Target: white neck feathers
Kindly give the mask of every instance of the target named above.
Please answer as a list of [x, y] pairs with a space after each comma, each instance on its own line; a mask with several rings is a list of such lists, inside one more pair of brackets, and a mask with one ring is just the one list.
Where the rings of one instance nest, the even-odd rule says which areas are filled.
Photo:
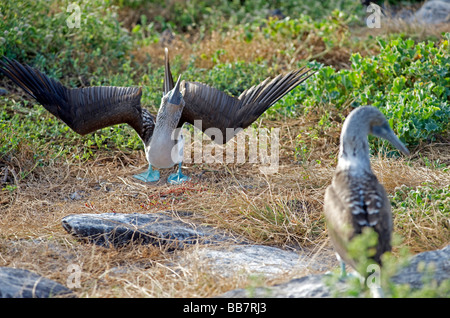
[[353, 116], [349, 116], [344, 123], [340, 138], [340, 148], [337, 168], [343, 170], [349, 170], [353, 173], [366, 172], [371, 172], [369, 153], [369, 148], [368, 139], [369, 129], [365, 120], [358, 114], [354, 114]]

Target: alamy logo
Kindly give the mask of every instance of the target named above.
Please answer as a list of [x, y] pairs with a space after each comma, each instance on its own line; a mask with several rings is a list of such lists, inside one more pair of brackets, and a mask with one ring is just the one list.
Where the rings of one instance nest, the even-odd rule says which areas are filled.
[[371, 13], [367, 18], [366, 21], [366, 25], [370, 28], [381, 28], [381, 7], [373, 3], [370, 3], [370, 4], [367, 8], [366, 12]]
[[[198, 129], [189, 130], [185, 128], [181, 128], [181, 130], [174, 130], [172, 134], [172, 140], [178, 139], [181, 131], [184, 139], [184, 147], [183, 162], [188, 163], [246, 163], [244, 162], [259, 164], [260, 172], [266, 174], [278, 173], [279, 163], [279, 144], [280, 128], [274, 128], [270, 129], [264, 128], [257, 128], [249, 127], [244, 130], [241, 128], [227, 128], [225, 137], [220, 129], [216, 128], [209, 128], [203, 133], [201, 130], [202, 125], [200, 120], [196, 120], [193, 125]], [[171, 150], [173, 158], [176, 158], [177, 152], [175, 148]], [[224, 145], [223, 141], [228, 141]]]
[[367, 287], [372, 288], [376, 287], [374, 288], [380, 287], [381, 283], [381, 275], [380, 266], [376, 264], [369, 264], [367, 268], [367, 273], [369, 274], [366, 280]]
[[80, 266], [76, 264], [69, 264], [67, 268], [67, 273], [68, 271], [69, 275], [66, 281], [66, 286], [69, 288], [81, 288], [81, 275], [82, 271]]
[[72, 3], [68, 5], [66, 12], [74, 12], [66, 19], [66, 23], [68, 27], [68, 28], [72, 29], [73, 28], [80, 28], [81, 24], [81, 10], [79, 5], [75, 3]]

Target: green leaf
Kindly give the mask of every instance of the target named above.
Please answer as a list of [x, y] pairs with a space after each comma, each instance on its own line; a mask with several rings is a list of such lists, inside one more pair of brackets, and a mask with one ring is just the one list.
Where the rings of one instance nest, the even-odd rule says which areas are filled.
[[138, 33], [141, 27], [140, 23], [139, 25], [138, 23], [137, 25], [133, 27], [132, 32], [133, 33], [135, 34]]

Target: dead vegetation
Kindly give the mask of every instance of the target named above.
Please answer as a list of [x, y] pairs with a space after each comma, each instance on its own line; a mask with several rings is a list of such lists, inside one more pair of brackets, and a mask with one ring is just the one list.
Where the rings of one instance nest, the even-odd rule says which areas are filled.
[[[209, 69], [217, 64], [222, 63], [265, 61], [278, 71], [291, 69], [297, 66], [299, 62], [317, 61], [327, 65], [333, 65], [338, 69], [350, 67], [349, 58], [352, 52], [345, 44], [337, 48], [327, 48], [323, 40], [312, 32], [295, 39], [265, 37], [262, 32], [255, 32], [251, 41], [245, 41], [245, 33], [241, 30], [231, 30], [224, 34], [215, 30], [200, 40], [197, 35], [173, 35], [172, 41], [163, 41], [139, 48], [132, 53], [139, 63], [148, 63], [150, 60], [159, 64], [163, 62], [164, 47], [168, 46], [173, 54], [181, 57], [180, 61], [188, 61], [192, 55], [196, 56], [195, 67]], [[337, 35], [342, 41], [346, 40], [344, 35]], [[368, 52], [362, 52], [363, 56]]]
[[[147, 167], [143, 153], [103, 152], [87, 163], [61, 162], [35, 168], [29, 175], [19, 182], [13, 192], [1, 191], [0, 242], [0, 265], [25, 268], [66, 285], [70, 273], [67, 269], [70, 264], [82, 264], [81, 288], [74, 289], [79, 297], [205, 297], [218, 295], [231, 289], [279, 282], [290, 277], [281, 277], [276, 281], [236, 274], [233, 278], [225, 278], [205, 270], [206, 265], [191, 259], [189, 265], [182, 256], [193, 250], [168, 252], [153, 246], [134, 246], [107, 249], [78, 241], [66, 232], [61, 225], [61, 219], [69, 214], [114, 212], [119, 213], [152, 213], [162, 211], [192, 211], [192, 221], [210, 225], [236, 235], [243, 236], [256, 243], [309, 251], [312, 257], [319, 253], [333, 254], [327, 235], [322, 213], [323, 194], [333, 175], [338, 147], [338, 127], [327, 132], [330, 137], [314, 138], [308, 141], [311, 151], [309, 158], [303, 162], [293, 161], [294, 138], [310, 124], [304, 119], [269, 122], [271, 126], [280, 126], [280, 164], [278, 173], [266, 176], [260, 172], [258, 164], [185, 164], [186, 171], [192, 178], [191, 182], [177, 186], [168, 185], [165, 181], [170, 171], [163, 171], [157, 185], [147, 185], [134, 180], [131, 176]], [[402, 158], [397, 160], [378, 157], [373, 159], [373, 170], [391, 195], [401, 185], [416, 187], [425, 182], [433, 182], [437, 187], [449, 184], [450, 176], [440, 170], [424, 167], [421, 162]], [[409, 222], [403, 222], [395, 217], [396, 231], [404, 237], [404, 244], [416, 252], [442, 247], [447, 238], [440, 225], [433, 222], [433, 217], [425, 217]], [[11, 158], [6, 166], [11, 173], [29, 160], [25, 157]], [[422, 151], [432, 158], [438, 150], [428, 145]], [[442, 148], [438, 154], [442, 160]]]

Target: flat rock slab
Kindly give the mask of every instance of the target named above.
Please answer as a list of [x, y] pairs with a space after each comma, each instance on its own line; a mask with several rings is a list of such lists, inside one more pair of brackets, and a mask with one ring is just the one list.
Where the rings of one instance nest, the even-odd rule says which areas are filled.
[[24, 269], [11, 268], [7, 267], [0, 267], [0, 298], [40, 298], [63, 297], [74, 297], [72, 291], [66, 287], [56, 282]]
[[317, 274], [315, 275], [310, 275], [294, 279], [286, 283], [281, 284], [269, 287], [264, 287], [248, 289], [236, 289], [223, 294], [219, 297], [228, 298], [305, 298], [328, 298], [332, 296], [328, 286], [324, 283], [322, 274]]
[[[281, 298], [317, 298], [315, 297], [325, 298], [333, 296], [329, 288], [325, 282], [325, 274], [320, 274], [316, 275], [309, 275], [291, 280], [285, 283], [280, 284], [268, 287], [261, 287], [249, 289], [236, 289], [223, 294], [219, 297], [230, 298], [262, 298], [266, 297]], [[431, 275], [431, 279], [435, 280], [438, 284], [445, 280], [450, 279], [450, 244], [448, 246], [440, 250], [424, 252], [416, 255], [412, 257], [408, 265], [401, 269], [398, 274], [392, 277], [392, 281], [397, 284], [408, 284], [414, 289], [422, 287], [424, 279], [423, 275], [426, 273], [426, 269], [419, 269], [422, 267], [432, 270]], [[336, 290], [342, 291], [346, 288], [345, 284], [340, 282], [332, 288]]]
[[391, 278], [397, 284], [409, 284], [412, 288], [417, 289], [422, 287], [424, 280], [434, 280], [439, 285], [445, 280], [450, 279], [450, 245], [448, 245], [442, 249], [433, 251], [429, 251], [418, 254], [413, 257], [407, 266], [401, 269], [398, 274]]
[[70, 215], [62, 219], [62, 225], [66, 231], [78, 238], [84, 239], [101, 246], [110, 247], [112, 246], [117, 247], [127, 245], [132, 243], [139, 244], [151, 244], [167, 248], [171, 250], [184, 248], [186, 245], [197, 244], [215, 244], [219, 242], [230, 241], [235, 241], [235, 239], [218, 232], [214, 228], [185, 221], [173, 214], [162, 212], [157, 213], [147, 214], [132, 213], [134, 214], [109, 213], [97, 214], [80, 214]]
[[416, 21], [431, 25], [435, 24], [444, 23], [450, 23], [450, 1], [434, 0], [425, 2], [423, 6], [415, 13], [415, 17]]
[[329, 259], [314, 259], [300, 251], [290, 251], [275, 247], [253, 244], [235, 245], [199, 247], [189, 251], [182, 261], [183, 264], [200, 264], [210, 272], [226, 277], [236, 275], [260, 275], [266, 277], [276, 277], [280, 275], [286, 274], [315, 271], [324, 271], [328, 268], [327, 264]]

